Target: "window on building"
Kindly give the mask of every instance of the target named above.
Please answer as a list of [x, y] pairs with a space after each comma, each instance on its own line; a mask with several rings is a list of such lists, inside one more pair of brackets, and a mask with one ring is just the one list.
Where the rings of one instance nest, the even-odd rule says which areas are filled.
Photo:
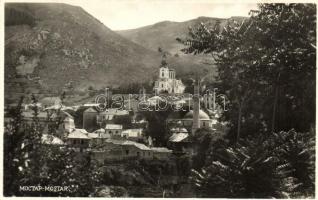
[[203, 122], [203, 127], [205, 127], [205, 122]]
[[140, 156], [140, 152], [137, 152], [137, 156], [139, 157]]
[[116, 135], [118, 132], [119, 131], [115, 131]]
[[143, 152], [143, 156], [145, 156], [145, 152]]
[[126, 155], [129, 155], [129, 150], [126, 150]]
[[82, 140], [80, 140], [80, 144], [84, 144], [84, 141]]
[[164, 87], [162, 83], [162, 89]]

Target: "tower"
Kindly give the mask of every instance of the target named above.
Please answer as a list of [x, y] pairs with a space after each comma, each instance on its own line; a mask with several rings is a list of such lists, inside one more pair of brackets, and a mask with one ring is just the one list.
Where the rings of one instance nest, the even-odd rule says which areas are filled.
[[200, 108], [200, 96], [199, 92], [200, 88], [200, 82], [198, 78], [197, 79], [194, 83], [194, 87], [193, 104], [193, 118], [192, 131], [192, 135], [194, 135], [196, 131], [196, 130], [200, 128], [199, 114]]
[[213, 108], [213, 102], [212, 98], [213, 96], [210, 92], [210, 90], [207, 90], [206, 94], [204, 96], [204, 100], [205, 108], [209, 110], [212, 110]]

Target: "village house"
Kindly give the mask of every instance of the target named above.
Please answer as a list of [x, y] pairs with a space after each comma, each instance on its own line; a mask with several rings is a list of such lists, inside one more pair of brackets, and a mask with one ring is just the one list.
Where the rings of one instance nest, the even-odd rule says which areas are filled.
[[124, 140], [111, 139], [107, 139], [103, 145], [101, 145], [97, 148], [92, 149], [92, 156], [100, 162], [111, 161], [120, 161], [128, 159], [145, 159], [150, 160], [155, 158], [156, 159], [169, 159], [172, 152], [173, 151], [166, 149], [168, 148], [161, 147], [163, 148], [150, 148], [143, 144], [132, 141]]
[[186, 153], [191, 146], [191, 142], [189, 138], [189, 134], [187, 130], [184, 128], [173, 128], [170, 130], [172, 134], [169, 138], [167, 145], [170, 148], [168, 149], [172, 149], [174, 154], [182, 154]]
[[90, 138], [88, 136], [88, 132], [84, 129], [75, 129], [70, 133], [68, 134], [67, 139], [67, 143], [70, 147], [74, 148], [85, 149], [89, 147], [89, 142]]
[[101, 126], [104, 123], [109, 123], [114, 122], [114, 119], [119, 116], [129, 116], [129, 111], [115, 108], [111, 108], [109, 109], [105, 109], [107, 110], [98, 113], [96, 117], [97, 123], [98, 124]]
[[114, 124], [106, 124], [105, 129], [105, 133], [111, 135], [109, 136], [114, 137], [118, 138], [122, 136], [123, 126], [124, 125]]
[[121, 136], [121, 137], [125, 138], [129, 140], [137, 141], [143, 139], [143, 131], [144, 129], [139, 128], [137, 129], [126, 129], [122, 131]]
[[167, 159], [171, 158], [172, 150], [170, 150], [164, 147], [152, 147], [150, 148], [153, 153], [153, 157], [156, 159], [161, 160], [169, 160]]

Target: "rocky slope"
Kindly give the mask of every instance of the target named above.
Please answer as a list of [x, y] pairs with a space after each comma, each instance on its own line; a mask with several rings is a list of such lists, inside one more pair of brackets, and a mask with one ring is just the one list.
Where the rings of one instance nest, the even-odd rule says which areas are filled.
[[[22, 92], [27, 88], [33, 87], [55, 91], [71, 84], [76, 88], [84, 88], [90, 85], [98, 87], [106, 86], [107, 84], [120, 85], [149, 80], [160, 62], [160, 54], [144, 48], [122, 37], [108, 28], [103, 24], [84, 11], [82, 8], [63, 4], [37, 4], [7, 3], [5, 7], [6, 16], [5, 37], [5, 77], [7, 92], [12, 92], [15, 90]], [[29, 85], [30, 87], [21, 88], [22, 85]], [[19, 87], [11, 87], [15, 85]]]

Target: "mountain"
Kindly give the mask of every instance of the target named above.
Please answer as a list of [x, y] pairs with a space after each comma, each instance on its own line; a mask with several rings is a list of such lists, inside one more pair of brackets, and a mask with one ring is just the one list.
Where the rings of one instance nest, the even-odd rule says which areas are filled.
[[205, 23], [210, 25], [214, 25], [218, 19], [222, 28], [228, 23], [234, 21], [242, 22], [246, 17], [232, 17], [228, 19], [220, 18], [202, 17], [198, 17], [198, 18], [183, 22], [179, 22], [165, 21], [161, 22], [151, 25], [135, 29], [123, 30], [117, 31], [117, 33], [130, 40], [151, 50], [157, 51], [159, 47], [165, 51], [167, 51], [173, 55], [175, 54], [184, 55], [179, 50], [185, 47], [177, 41], [176, 42], [176, 38], [185, 38], [189, 31], [189, 27], [194, 27], [201, 23]]
[[[127, 88], [136, 83], [147, 83], [150, 87], [157, 75], [163, 54], [158, 52], [159, 46], [172, 52], [177, 52], [178, 47], [183, 47], [175, 41], [176, 37], [185, 36], [188, 26], [193, 25], [203, 20], [212, 20], [208, 18], [200, 18], [186, 22], [162, 22], [154, 25], [133, 30], [116, 32], [111, 30], [80, 7], [57, 3], [5, 3], [5, 98], [6, 102], [17, 99], [20, 95], [38, 94], [44, 96], [60, 94], [64, 90], [77, 95], [86, 97], [89, 88], [100, 89], [107, 86]], [[167, 58], [168, 66], [175, 69], [177, 78], [181, 78], [185, 81], [196, 74], [210, 74], [212, 79], [215, 74], [215, 69], [207, 56], [187, 56], [170, 54]]]
[[143, 82], [151, 80], [159, 65], [161, 60], [161, 55], [157, 52], [145, 48], [123, 37], [111, 30], [80, 7], [56, 3], [5, 3], [5, 95], [49, 92], [57, 93], [64, 88], [72, 87], [76, 90], [83, 90], [91, 85], [95, 88], [100, 88], [110, 85], [129, 85], [130, 83]]

